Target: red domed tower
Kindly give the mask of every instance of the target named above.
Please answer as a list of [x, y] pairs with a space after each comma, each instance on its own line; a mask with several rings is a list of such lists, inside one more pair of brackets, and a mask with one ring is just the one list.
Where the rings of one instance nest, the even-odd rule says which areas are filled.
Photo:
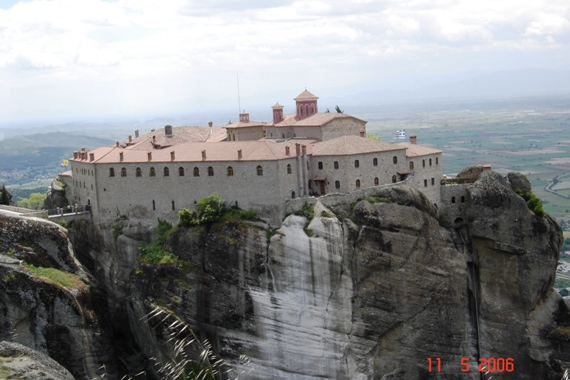
[[296, 102], [296, 117], [300, 120], [307, 118], [317, 113], [318, 113], [318, 107], [317, 103], [318, 97], [313, 94], [305, 89], [305, 90], [294, 99]]

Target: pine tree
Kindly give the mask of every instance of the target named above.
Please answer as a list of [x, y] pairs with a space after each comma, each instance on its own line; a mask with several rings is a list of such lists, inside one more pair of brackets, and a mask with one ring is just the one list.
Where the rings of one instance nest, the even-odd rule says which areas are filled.
[[9, 205], [10, 203], [10, 197], [8, 192], [4, 185], [3, 184], [0, 193], [0, 204], [5, 205]]

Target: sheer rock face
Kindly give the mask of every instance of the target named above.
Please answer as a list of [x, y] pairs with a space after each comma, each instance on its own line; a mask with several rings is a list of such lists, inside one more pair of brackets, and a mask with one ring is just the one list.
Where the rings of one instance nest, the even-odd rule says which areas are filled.
[[74, 380], [74, 377], [62, 366], [48, 356], [23, 345], [11, 342], [0, 341], [0, 362], [2, 366], [0, 370], [0, 375], [4, 378], [10, 378], [26, 380]]
[[[319, 202], [315, 205], [315, 218], [305, 227], [305, 217], [290, 215], [272, 237], [262, 227], [241, 223], [214, 224], [211, 228], [180, 229], [167, 241], [167, 249], [194, 264], [194, 269], [185, 273], [173, 267], [142, 264], [131, 276], [132, 284], [129, 311], [137, 341], [147, 355], [167, 360], [168, 350], [157, 344], [162, 338], [143, 318], [154, 304], [167, 306], [204, 338], [211, 340], [219, 354], [231, 362], [238, 372], [246, 369], [236, 360], [239, 354], [249, 355], [253, 369], [244, 379], [429, 379], [436, 375], [428, 371], [428, 358], [441, 360], [441, 376], [451, 379], [479, 378], [478, 358], [513, 358], [515, 371], [492, 374], [496, 379], [560, 379], [558, 363], [570, 361], [568, 355], [557, 349], [567, 336], [556, 332], [556, 324], [568, 317], [568, 309], [552, 288], [561, 236], [560, 228], [551, 218], [535, 216], [501, 176], [492, 172], [482, 172], [476, 182], [466, 187], [469, 201], [465, 206], [465, 222], [453, 228], [440, 225], [421, 194], [403, 190], [393, 203], [370, 203], [366, 200], [356, 203], [350, 218], [339, 219]], [[467, 358], [470, 375], [461, 372], [462, 358]]]
[[[0, 339], [21, 344], [51, 357], [79, 379], [96, 377], [100, 365], [105, 362], [113, 368], [112, 351], [109, 340], [105, 338], [92, 305], [92, 294], [88, 286], [89, 282], [86, 274], [75, 260], [65, 229], [53, 223], [40, 219], [0, 215]], [[40, 371], [33, 375], [33, 362], [23, 378], [36, 379], [69, 379], [69, 373], [55, 374], [45, 377], [40, 376]], [[48, 268], [51, 274], [38, 275], [23, 264], [27, 263], [37, 267]], [[0, 347], [0, 356], [4, 356], [6, 350], [12, 352], [15, 348], [4, 342]], [[17, 366], [13, 368], [7, 365], [15, 373], [24, 369]]]

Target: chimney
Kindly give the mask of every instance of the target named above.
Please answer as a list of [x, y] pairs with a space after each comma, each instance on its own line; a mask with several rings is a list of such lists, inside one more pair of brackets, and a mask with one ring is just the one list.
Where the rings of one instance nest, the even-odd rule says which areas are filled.
[[139, 136], [139, 130], [135, 130], [135, 138], [138, 138]]
[[121, 162], [123, 162], [124, 158], [124, 156], [123, 152], [121, 152], [119, 153], [120, 161]]
[[306, 145], [303, 145], [301, 146], [302, 150], [302, 154], [303, 156], [306, 155]]
[[89, 153], [89, 159], [90, 163], [92, 161], [94, 161], [94, 153]]
[[365, 137], [365, 132], [364, 131], [360, 131], [360, 137]]
[[300, 148], [300, 144], [298, 143], [294, 144], [296, 145], [296, 156], [299, 156], [301, 152]]
[[84, 152], [85, 152], [85, 147], [81, 147], [81, 151]]
[[239, 149], [238, 152], [238, 159], [242, 159], [242, 149]]
[[133, 142], [132, 141], [132, 135], [129, 135], [128, 138], [129, 143]]
[[149, 163], [152, 159], [152, 152], [148, 152], [147, 155], [147, 156]]
[[151, 132], [154, 132], [155, 130], [156, 129], [151, 129]]
[[74, 151], [73, 154], [74, 159], [78, 159], [79, 155], [79, 152], [78, 151]]
[[173, 133], [172, 132], [172, 126], [170, 125], [166, 125], [165, 128], [165, 134], [167, 137], [171, 137]]
[[155, 144], [156, 142], [156, 136], [153, 136], [152, 139], [152, 143]]
[[202, 150], [202, 159], [205, 160], [206, 158], [206, 150]]
[[410, 135], [410, 143], [413, 144], [417, 144], [417, 136], [415, 135]]
[[244, 122], [248, 123], [249, 121], [249, 113], [245, 112], [245, 110], [239, 114], [239, 118], [240, 122]]
[[211, 121], [209, 121], [208, 124], [209, 127], [213, 127], [213, 122]]
[[174, 161], [175, 157], [175, 151], [171, 151], [170, 153], [171, 161]]
[[119, 141], [116, 141], [116, 147], [119, 147], [120, 145]]
[[285, 148], [285, 153], [288, 157], [290, 154], [290, 148], [291, 147], [287, 146]]

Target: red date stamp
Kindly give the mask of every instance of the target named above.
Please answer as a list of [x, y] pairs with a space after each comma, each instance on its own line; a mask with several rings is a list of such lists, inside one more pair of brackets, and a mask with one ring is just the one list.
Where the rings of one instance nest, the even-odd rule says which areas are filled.
[[[479, 358], [475, 370], [481, 373], [491, 373], [514, 372], [514, 358]], [[439, 358], [427, 358], [428, 372], [441, 372], [442, 364], [442, 360]], [[470, 372], [472, 369], [469, 363], [472, 359], [463, 357], [460, 363], [462, 372]]]

